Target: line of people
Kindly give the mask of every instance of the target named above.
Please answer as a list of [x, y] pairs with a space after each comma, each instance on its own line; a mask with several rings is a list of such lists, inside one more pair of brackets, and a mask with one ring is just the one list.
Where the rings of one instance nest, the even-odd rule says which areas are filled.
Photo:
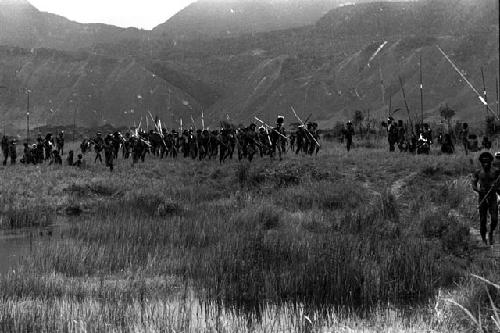
[[[267, 156], [273, 159], [278, 158], [282, 160], [289, 150], [297, 154], [303, 153], [309, 155], [318, 154], [320, 147], [320, 139], [317, 123], [311, 123], [298, 126], [297, 130], [289, 133], [285, 130], [284, 117], [279, 116], [274, 127], [263, 123], [259, 129], [254, 122], [247, 127], [233, 128], [229, 126], [221, 126], [220, 130], [202, 130], [184, 129], [179, 132], [175, 130], [168, 132], [165, 128], [153, 130], [148, 132], [138, 129], [123, 134], [118, 131], [104, 135], [100, 131], [92, 138], [83, 140], [80, 145], [81, 154], [78, 155], [77, 162], [73, 160], [74, 152], [70, 150], [67, 160], [67, 164], [81, 166], [83, 162], [83, 156], [93, 150], [95, 154], [94, 163], [103, 163], [103, 153], [105, 165], [112, 171], [114, 167], [114, 161], [121, 155], [124, 160], [131, 159], [133, 164], [144, 162], [147, 155], [163, 158], [176, 158], [180, 155], [184, 157], [201, 160], [208, 159], [218, 159], [221, 164], [237, 155], [238, 160], [246, 159], [252, 161], [256, 154], [262, 158]], [[62, 164], [62, 156], [64, 152], [64, 134], [62, 131], [55, 139], [50, 132], [44, 138], [40, 133], [34, 145], [24, 144], [23, 156], [21, 162], [27, 164], [37, 164], [47, 161], [51, 164]], [[15, 164], [16, 157], [10, 157], [16, 152], [15, 139], [8, 139], [4, 136], [7, 148], [4, 152], [5, 159], [11, 158], [11, 163]]]

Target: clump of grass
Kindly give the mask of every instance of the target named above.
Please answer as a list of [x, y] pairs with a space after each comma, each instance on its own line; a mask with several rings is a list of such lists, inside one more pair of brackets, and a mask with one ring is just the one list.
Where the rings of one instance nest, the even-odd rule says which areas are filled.
[[448, 214], [449, 209], [445, 207], [433, 212], [430, 212], [424, 216], [420, 223], [420, 225], [423, 235], [428, 238], [436, 238], [440, 240], [444, 249], [452, 253], [458, 254], [469, 251], [470, 245], [470, 235], [469, 228], [455, 217]]
[[251, 205], [238, 213], [232, 218], [234, 223], [237, 228], [241, 228], [241, 230], [246, 230], [250, 232], [254, 232], [257, 230], [266, 230], [277, 229], [282, 223], [283, 215], [284, 213], [282, 209], [274, 205], [264, 203], [257, 205]]
[[45, 207], [35, 206], [36, 207], [24, 208], [10, 208], [1, 212], [0, 217], [0, 229], [15, 229], [35, 227], [44, 227], [52, 224], [54, 220], [55, 216], [55, 210]]
[[95, 195], [107, 197], [112, 196], [120, 192], [119, 188], [113, 185], [100, 181], [96, 181], [89, 184], [82, 184], [74, 183], [65, 188], [65, 192], [69, 192], [71, 194], [81, 197], [88, 196], [92, 194]]
[[[438, 302], [442, 303], [440, 313], [441, 317], [445, 317], [447, 320], [461, 331], [494, 332], [500, 331], [500, 281], [497, 272], [492, 268], [486, 278], [473, 274], [464, 279], [453, 293]], [[498, 265], [494, 268], [498, 269]]]
[[250, 164], [248, 163], [240, 163], [239, 165], [238, 163], [237, 171], [236, 173], [238, 182], [241, 188], [242, 187], [243, 187], [248, 183], [249, 177]]
[[172, 199], [161, 193], [151, 191], [146, 191], [142, 192], [136, 192], [130, 193], [117, 205], [124, 207], [126, 207], [132, 211], [139, 212], [152, 216], [158, 216], [162, 217], [169, 216], [178, 215], [182, 213], [183, 207]]
[[324, 181], [319, 182], [303, 183], [297, 186], [287, 188], [277, 196], [276, 201], [285, 207], [292, 210], [304, 210], [317, 209], [328, 210], [351, 209], [355, 208], [362, 204], [366, 198], [366, 194], [362, 191], [361, 186], [343, 181], [336, 182]]

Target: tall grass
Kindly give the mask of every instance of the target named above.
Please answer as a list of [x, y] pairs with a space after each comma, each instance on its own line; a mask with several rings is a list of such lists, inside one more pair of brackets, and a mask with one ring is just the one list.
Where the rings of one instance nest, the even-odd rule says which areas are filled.
[[[15, 274], [0, 277], [0, 329], [46, 331], [104, 330], [109, 331], [193, 331], [197, 328], [220, 331], [240, 331], [284, 329], [306, 331], [340, 327], [334, 314], [344, 314], [345, 327], [349, 328], [351, 318], [367, 317], [374, 321], [388, 306], [420, 308], [425, 313], [438, 288], [452, 287], [468, 273], [455, 264], [469, 254], [467, 226], [458, 223], [446, 213], [451, 208], [459, 209], [466, 201], [457, 191], [465, 195], [465, 185], [452, 181], [466, 176], [471, 167], [461, 167], [463, 158], [419, 157], [359, 149], [345, 156], [342, 147], [327, 147], [328, 154], [311, 158], [292, 156], [280, 163], [258, 160], [253, 164], [231, 162], [222, 167], [215, 163], [181, 160], [176, 162], [151, 160], [135, 168], [120, 161], [115, 173], [104, 175], [97, 165], [82, 171], [40, 168], [41, 176], [21, 183], [22, 189], [12, 187], [13, 181], [2, 186], [2, 201], [18, 210], [17, 197], [29, 213], [40, 202], [46, 211], [63, 213], [66, 207], [80, 206], [89, 214], [70, 219], [71, 226], [57, 239], [35, 245], [32, 253], [22, 261]], [[411, 173], [418, 175], [404, 187], [404, 194], [398, 201], [386, 190], [394, 181]], [[31, 176], [34, 169], [17, 167], [4, 172]], [[391, 324], [412, 329], [408, 321], [400, 317]], [[48, 199], [20, 195], [24, 193], [47, 193]], [[386, 321], [379, 327], [388, 328]]]

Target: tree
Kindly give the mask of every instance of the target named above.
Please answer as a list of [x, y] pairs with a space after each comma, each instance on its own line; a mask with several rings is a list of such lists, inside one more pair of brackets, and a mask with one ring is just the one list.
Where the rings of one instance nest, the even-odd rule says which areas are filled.
[[363, 111], [359, 110], [355, 110], [354, 112], [353, 119], [353, 126], [359, 130], [357, 131], [363, 135], [364, 133], [362, 124], [365, 118]]
[[447, 123], [448, 132], [450, 132], [451, 127], [451, 123], [452, 119], [455, 115], [456, 114], [455, 110], [451, 109], [446, 102], [443, 106], [442, 104], [439, 109], [441, 117], [445, 119]]

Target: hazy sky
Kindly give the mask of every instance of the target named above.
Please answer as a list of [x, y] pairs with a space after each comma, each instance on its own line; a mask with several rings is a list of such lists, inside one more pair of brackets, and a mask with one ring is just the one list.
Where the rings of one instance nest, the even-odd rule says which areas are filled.
[[159, 24], [164, 22], [170, 17], [195, 0], [29, 0], [30, 3], [42, 11], [53, 13], [64, 16], [72, 20], [83, 23], [105, 23], [125, 27], [134, 27], [150, 29]]

